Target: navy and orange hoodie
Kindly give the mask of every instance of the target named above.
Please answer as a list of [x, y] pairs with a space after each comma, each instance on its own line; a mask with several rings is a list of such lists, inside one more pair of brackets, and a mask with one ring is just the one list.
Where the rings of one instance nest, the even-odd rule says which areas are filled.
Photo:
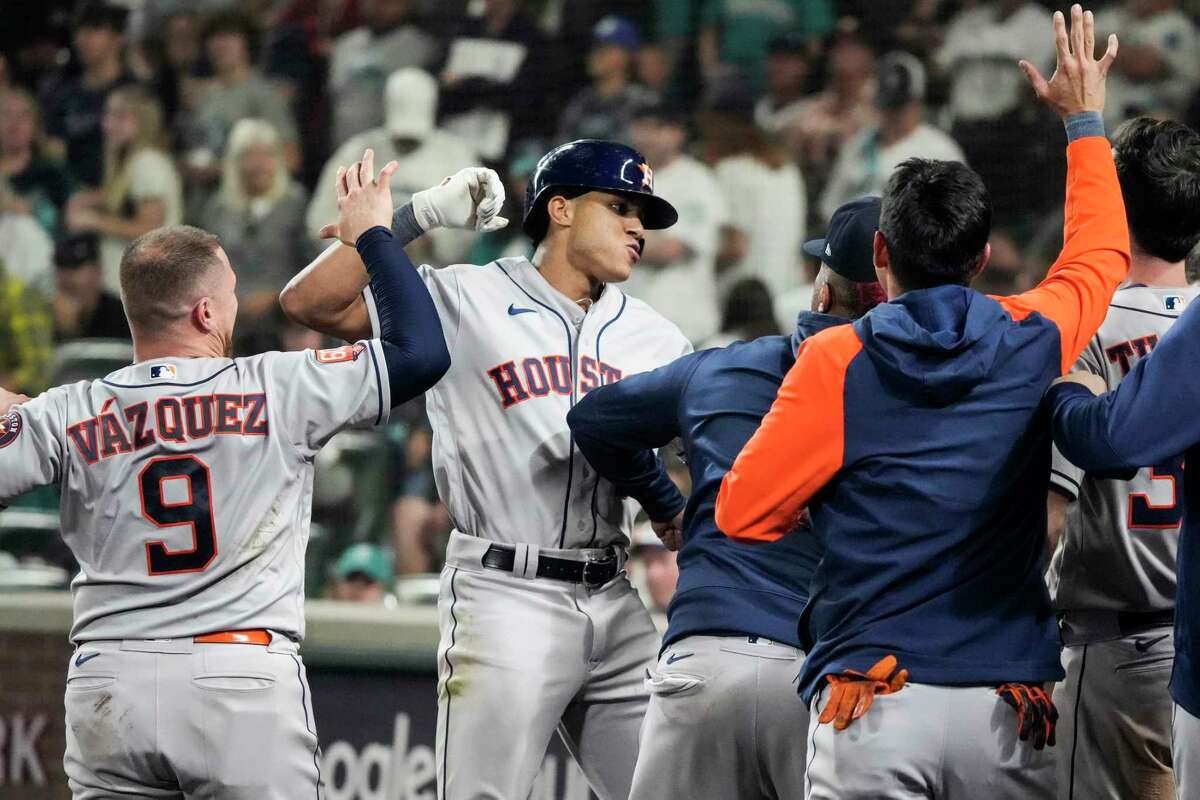
[[1048, 423], [1038, 406], [1049, 383], [1070, 367], [1104, 318], [1110, 298], [1129, 268], [1129, 236], [1111, 149], [1096, 114], [1083, 119], [1085, 135], [1069, 143], [1064, 248], [1044, 281], [1029, 293], [996, 299], [957, 285], [910, 291], [880, 306], [852, 325], [832, 328], [805, 341], [769, 412], [724, 479], [715, 508], [717, 525], [733, 539], [769, 541], [790, 533], [806, 506], [826, 553], [813, 578], [800, 629], [808, 654], [800, 676], [800, 693], [809, 702], [827, 675], [849, 669], [864, 671], [886, 654], [895, 654], [911, 681], [937, 685], [995, 685], [1010, 681], [1043, 682], [1062, 678], [1059, 637], [1040, 566], [1045, 538], [1050, 442]]

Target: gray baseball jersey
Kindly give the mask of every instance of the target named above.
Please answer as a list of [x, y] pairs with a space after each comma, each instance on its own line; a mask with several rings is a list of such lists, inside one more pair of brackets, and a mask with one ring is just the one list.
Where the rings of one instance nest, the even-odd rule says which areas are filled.
[[[1049, 588], [1059, 610], [1104, 610], [1146, 612], [1173, 609], [1176, 584], [1175, 569], [1179, 527], [1182, 517], [1182, 458], [1141, 471], [1130, 481], [1105, 480], [1086, 475], [1055, 451], [1051, 479], [1053, 487], [1078, 501], [1071, 505], [1064, 534], [1054, 554], [1048, 576]], [[1138, 360], [1148, 354], [1200, 289], [1130, 286], [1117, 290], [1104, 323], [1078, 360], [1075, 368], [1104, 377], [1109, 389], [1115, 388]]]
[[[505, 258], [483, 266], [420, 267], [439, 313], [453, 366], [425, 398], [433, 432], [433, 462], [438, 491], [459, 531], [498, 542], [530, 544], [557, 549], [594, 548], [627, 543], [636, 505], [622, 500], [610, 483], [600, 478], [576, 450], [565, 416], [573, 404], [591, 389], [629, 374], [655, 369], [692, 349], [678, 328], [645, 304], [610, 284], [587, 312], [553, 288], [526, 258]], [[376, 335], [378, 328], [369, 287], [365, 293]]]
[[73, 641], [177, 638], [224, 630], [267, 628], [297, 640], [303, 637], [303, 568], [310, 521], [314, 456], [342, 428], [372, 426], [386, 421], [391, 404], [385, 363], [378, 340], [328, 350], [266, 354], [238, 359], [168, 358], [131, 365], [99, 380], [58, 387], [18, 407], [6, 417], [0, 437], [0, 505], [38, 485], [56, 483], [61, 487], [62, 535], [81, 566], [72, 584], [74, 611]]

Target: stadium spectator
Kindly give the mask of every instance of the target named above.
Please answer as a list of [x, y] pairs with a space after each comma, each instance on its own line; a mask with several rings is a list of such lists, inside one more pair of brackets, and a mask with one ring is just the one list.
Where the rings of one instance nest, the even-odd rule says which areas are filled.
[[667, 49], [660, 42], [646, 42], [639, 50], [636, 57], [635, 66], [636, 78], [640, 84], [660, 98], [666, 96], [669, 89], [672, 75], [672, 66]]
[[[355, 136], [338, 148], [325, 164], [307, 210], [306, 225], [309, 236], [315, 237], [322, 227], [337, 219], [336, 198], [333, 190], [337, 168], [355, 163], [367, 148], [373, 149], [376, 163], [382, 165], [394, 159], [401, 164], [390, 180], [394, 204], [398, 207], [409, 200], [413, 193], [437, 184], [466, 165], [477, 163], [478, 155], [466, 141], [435, 126], [438, 102], [438, 84], [429, 74], [415, 68], [405, 68], [394, 73], [388, 79], [384, 106], [386, 111], [384, 125]], [[407, 249], [414, 259], [426, 257], [441, 265], [461, 262], [474, 239], [474, 232], [443, 229], [432, 232]]]
[[1200, 82], [1200, 44], [1194, 24], [1179, 8], [1179, 0], [1126, 0], [1121, 4], [1098, 12], [1096, 16], [1097, 38], [1112, 32], [1120, 36], [1121, 56], [1114, 64], [1107, 88], [1105, 114], [1106, 125], [1113, 130], [1123, 120], [1140, 115], [1165, 115], [1175, 118], [1182, 116], [1192, 93]]
[[851, 32], [838, 35], [829, 48], [827, 62], [829, 73], [823, 90], [803, 102], [795, 117], [795, 121], [781, 129], [779, 135], [798, 158], [803, 172], [814, 188], [823, 185], [841, 149], [847, 142], [876, 121], [877, 115], [872, 101], [875, 85], [875, 53], [863, 38]]
[[665, 615], [677, 588], [679, 573], [676, 561], [676, 552], [667, 549], [654, 532], [648, 520], [636, 524], [633, 533], [630, 553], [631, 575], [642, 599], [660, 631], [666, 628]]
[[71, 178], [60, 163], [47, 157], [44, 152], [37, 104], [32, 95], [22, 89], [13, 87], [0, 90], [0, 178], [7, 179], [14, 196], [10, 199], [16, 209], [32, 216], [51, 237], [58, 234], [61, 216], [71, 192]]
[[755, 122], [766, 132], [777, 135], [786, 129], [798, 124], [805, 106], [811, 72], [810, 59], [814, 52], [813, 41], [807, 37], [791, 34], [773, 40], [769, 47], [766, 63], [766, 91], [758, 101], [754, 113]]
[[778, 335], [782, 329], [776, 318], [771, 293], [767, 285], [761, 279], [750, 277], [736, 281], [729, 289], [722, 302], [721, 320], [718, 333], [703, 342], [701, 348], [722, 347], [736, 341], [748, 341], [765, 335]]
[[[947, 112], [952, 136], [965, 152], [966, 159], [983, 178], [992, 197], [994, 227], [1006, 231], [1040, 218], [1050, 207], [1057, 206], [1062, 157], [1056, 145], [1058, 120], [1044, 110], [1022, 101], [1029, 90], [1016, 62], [1021, 57], [1048, 73], [1053, 70], [1055, 56], [1053, 40], [1043, 34], [1050, 26], [1050, 12], [1029, 0], [993, 0], [965, 9], [950, 20], [943, 45], [934, 60], [949, 80], [950, 97]], [[1019, 252], [993, 243], [993, 259], [983, 280], [990, 285], [993, 279], [1015, 276], [1020, 270]], [[1027, 166], [1017, 171], [1011, 167], [1015, 160]]]
[[881, 59], [875, 101], [879, 122], [865, 129], [842, 148], [820, 201], [819, 210], [825, 219], [829, 219], [837, 207], [850, 200], [866, 194], [880, 194], [895, 167], [907, 159], [915, 157], [940, 160], [966, 161], [961, 148], [946, 134], [925, 121], [925, 70], [918, 60], [909, 53], [894, 52]]
[[494, 165], [504, 161], [511, 145], [529, 138], [547, 138], [553, 134], [556, 121], [546, 110], [557, 106], [558, 98], [550, 91], [557, 86], [553, 73], [554, 60], [552, 47], [519, 0], [483, 0], [483, 16], [465, 20], [457, 34], [451, 41], [441, 77], [441, 112], [447, 129], [472, 142], [486, 161]]
[[741, 278], [756, 277], [766, 284], [772, 297], [795, 289], [800, 283], [798, 264], [807, 216], [806, 188], [800, 171], [788, 153], [753, 123], [750, 108], [729, 107], [721, 111], [716, 110], [700, 115], [705, 161], [710, 164], [729, 210], [718, 258], [718, 287], [726, 287]]
[[426, 70], [432, 69], [439, 55], [439, 45], [436, 39], [419, 25], [416, 19], [413, 0], [364, 0], [362, 5], [363, 25], [340, 36], [334, 43], [330, 60], [328, 84], [332, 105], [332, 143], [336, 148], [353, 136], [378, 127], [383, 123], [385, 86], [388, 76], [404, 67], [419, 67]]
[[130, 340], [130, 332], [123, 306], [118, 296], [103, 288], [98, 239], [94, 234], [80, 234], [62, 238], [56, 247], [54, 261], [55, 266], [56, 288], [52, 303], [55, 342], [60, 343], [76, 339], [104, 338]]
[[290, 177], [281, 152], [279, 133], [265, 120], [243, 119], [235, 125], [230, 135], [219, 188], [200, 214], [200, 227], [218, 235], [231, 262], [240, 265], [237, 289], [240, 315], [244, 325], [253, 326], [275, 307], [278, 295], [287, 280], [316, 255], [303, 223], [308, 199], [305, 190]]
[[52, 262], [53, 242], [50, 237], [29, 214], [27, 203], [14, 193], [6, 180], [0, 178], [0, 257], [6, 264], [8, 277], [15, 279], [48, 297], [53, 284]]
[[394, 579], [391, 559], [387, 551], [375, 545], [364, 543], [357, 543], [346, 549], [339, 557], [333, 569], [335, 581], [331, 591], [333, 599], [345, 602], [394, 606], [396, 601], [391, 592]]
[[756, 95], [764, 84], [764, 67], [770, 42], [785, 33], [792, 32], [817, 40], [833, 30], [834, 10], [832, 0], [778, 0], [768, 3], [748, 3], [737, 0], [707, 0], [701, 6], [701, 30], [697, 49], [702, 70], [707, 82], [732, 74]]
[[298, 169], [300, 156], [296, 126], [289, 107], [278, 90], [254, 65], [257, 34], [249, 19], [240, 13], [231, 11], [218, 14], [211, 19], [205, 33], [205, 48], [214, 72], [214, 78], [203, 91], [187, 132], [187, 162], [189, 179], [200, 184], [210, 184], [220, 178], [221, 162], [230, 131], [238, 120], [245, 118], [265, 118], [279, 133], [286, 162], [290, 170]]
[[628, 124], [635, 108], [653, 102], [654, 94], [644, 87], [631, 82], [631, 67], [641, 42], [640, 35], [635, 25], [623, 17], [609, 16], [600, 20], [594, 28], [592, 45], [587, 62], [587, 72], [593, 83], [580, 91], [567, 105], [559, 122], [556, 144], [586, 138], [628, 141]]
[[642, 258], [623, 287], [629, 294], [643, 300], [678, 326], [693, 343], [702, 341], [716, 331], [717, 301], [715, 265], [721, 228], [725, 223], [727, 213], [721, 190], [709, 168], [683, 151], [688, 138], [687, 113], [680, 108], [659, 104], [640, 109], [631, 124], [631, 140], [634, 147], [642, 152], [651, 168], [655, 194], [663, 196], [679, 210], [679, 222], [668, 230], [647, 231]]
[[125, 41], [123, 33], [128, 13], [125, 9], [103, 2], [89, 2], [82, 7], [76, 18], [73, 36], [74, 48], [81, 70], [78, 76], [64, 79], [48, 90], [43, 102], [50, 155], [64, 160], [75, 181], [88, 186], [98, 186], [102, 181], [103, 137], [101, 122], [109, 94], [116, 88], [134, 82], [123, 61]]
[[143, 89], [131, 86], [115, 90], [109, 97], [103, 120], [104, 142], [104, 180], [102, 189], [77, 192], [67, 204], [66, 228], [73, 233], [92, 232], [99, 234], [104, 284], [110, 291], [119, 292], [119, 266], [125, 247], [135, 238], [159, 226], [179, 224], [182, 220], [182, 190], [180, 177], [171, 159], [164, 149], [161, 111], [156, 101]]
[[422, 420], [412, 427], [400, 454], [404, 463], [393, 464], [393, 475], [397, 478], [392, 513], [393, 538], [398, 562], [398, 572], [403, 575], [421, 574], [435, 572], [445, 545], [445, 541], [452, 527], [446, 507], [440, 502], [434, 478], [432, 462], [432, 433], [422, 413]]
[[162, 23], [162, 34], [151, 39], [155, 56], [155, 73], [151, 82], [154, 93], [163, 110], [165, 124], [175, 140], [183, 141], [190, 126], [190, 119], [196, 108], [204, 81], [203, 74], [207, 67], [202, 40], [202, 20], [196, 12], [181, 10], [168, 16]]
[[[13, 240], [7, 235], [5, 214], [0, 214], [0, 240], [5, 242], [5, 251], [0, 257], [0, 385], [12, 391], [33, 396], [47, 388], [53, 355], [52, 344], [52, 320], [46, 296], [13, 274], [7, 265], [11, 259], [10, 244]], [[31, 223], [38, 233], [42, 233], [35, 223]]]

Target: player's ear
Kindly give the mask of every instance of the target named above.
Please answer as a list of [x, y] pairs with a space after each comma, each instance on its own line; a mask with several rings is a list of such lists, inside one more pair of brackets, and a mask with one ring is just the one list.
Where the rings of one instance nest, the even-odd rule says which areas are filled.
[[211, 298], [207, 297], [203, 297], [194, 305], [191, 314], [191, 320], [194, 326], [202, 333], [211, 333], [216, 327], [213, 304]]
[[570, 227], [573, 221], [574, 203], [561, 195], [554, 195], [549, 200], [547, 206], [547, 212], [550, 222], [554, 223], [562, 227]]
[[986, 268], [989, 262], [991, 250], [990, 243], [985, 243], [985, 246], [982, 251], [976, 265], [971, 274], [972, 279], [981, 274]]
[[881, 232], [877, 230], [874, 235], [873, 244], [873, 262], [878, 282], [886, 289], [889, 285], [890, 263], [890, 255], [888, 251], [887, 243]]

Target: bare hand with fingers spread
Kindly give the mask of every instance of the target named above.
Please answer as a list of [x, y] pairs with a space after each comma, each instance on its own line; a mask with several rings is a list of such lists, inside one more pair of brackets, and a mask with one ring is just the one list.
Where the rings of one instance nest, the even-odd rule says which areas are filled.
[[391, 161], [381, 169], [378, 177], [374, 178], [374, 155], [372, 149], [366, 149], [362, 160], [348, 168], [339, 168], [337, 176], [337, 188], [339, 217], [337, 225], [338, 237], [344, 244], [354, 247], [359, 237], [368, 230], [376, 226], [391, 227], [393, 207], [389, 181], [399, 164], [395, 161]]
[[1089, 10], [1085, 12], [1079, 4], [1071, 6], [1071, 24], [1069, 34], [1063, 12], [1055, 12], [1053, 20], [1057, 55], [1057, 67], [1048, 82], [1030, 62], [1023, 60], [1018, 64], [1032, 85], [1038, 97], [1063, 119], [1084, 112], [1100, 112], [1104, 109], [1106, 77], [1117, 55], [1118, 41], [1115, 33], [1109, 36], [1105, 55], [1098, 60], [1094, 57], [1095, 45], [1095, 26], [1093, 13]]

